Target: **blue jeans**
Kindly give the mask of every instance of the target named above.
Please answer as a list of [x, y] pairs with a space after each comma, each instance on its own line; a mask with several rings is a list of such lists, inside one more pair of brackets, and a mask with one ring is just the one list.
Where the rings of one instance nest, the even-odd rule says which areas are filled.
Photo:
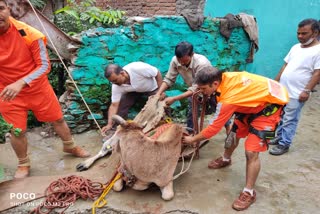
[[298, 123], [300, 118], [302, 107], [303, 107], [305, 103], [304, 102], [300, 102], [298, 99], [294, 99], [290, 98], [290, 100], [288, 104], [287, 103], [283, 110], [284, 111], [279, 125], [277, 129], [277, 138], [279, 138], [279, 144], [282, 145], [286, 146], [290, 146], [295, 135]]

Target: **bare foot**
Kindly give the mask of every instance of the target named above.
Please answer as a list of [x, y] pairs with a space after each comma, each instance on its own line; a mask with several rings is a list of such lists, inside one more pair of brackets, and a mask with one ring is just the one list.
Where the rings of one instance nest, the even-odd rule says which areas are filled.
[[69, 149], [64, 148], [64, 150], [63, 151], [67, 153], [69, 153], [77, 157], [83, 158], [91, 156], [89, 155], [91, 154], [82, 148], [78, 146], [73, 147], [75, 148]]
[[28, 177], [30, 172], [30, 166], [18, 166], [14, 176], [15, 179], [18, 179]]

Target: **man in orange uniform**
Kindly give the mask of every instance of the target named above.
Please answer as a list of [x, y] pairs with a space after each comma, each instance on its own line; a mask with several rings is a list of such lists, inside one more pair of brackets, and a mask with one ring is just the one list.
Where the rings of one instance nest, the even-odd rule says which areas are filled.
[[207, 95], [216, 94], [218, 103], [216, 112], [213, 117], [213, 122], [198, 134], [194, 136], [187, 136], [182, 140], [186, 143], [193, 143], [208, 139], [217, 134], [231, 116], [235, 113], [236, 117], [230, 135], [234, 135], [235, 138], [232, 144], [226, 148], [223, 156], [208, 163], [209, 169], [216, 169], [224, 167], [231, 164], [231, 156], [234, 150], [238, 145], [240, 138], [248, 137], [245, 142], [246, 168], [246, 185], [239, 198], [234, 201], [232, 207], [237, 210], [243, 210], [248, 208], [256, 199], [256, 193], [253, 188], [260, 170], [260, 166], [259, 153], [267, 150], [267, 144], [269, 140], [274, 137], [274, 131], [279, 120], [282, 106], [288, 102], [288, 95], [286, 89], [281, 85], [275, 81], [264, 77], [244, 72], [229, 72], [223, 73], [212, 67], [205, 67], [196, 74], [195, 83], [202, 92]]
[[0, 0], [0, 96], [0, 112], [2, 116], [8, 123], [13, 124], [14, 128], [18, 128], [22, 129], [22, 133], [18, 137], [11, 133], [11, 144], [19, 160], [18, 168], [15, 174], [15, 178], [22, 178], [29, 175], [30, 165], [30, 160], [27, 153], [27, 139], [25, 133], [27, 126], [27, 116], [28, 110], [32, 111], [39, 121], [52, 122], [56, 132], [61, 138], [63, 142], [63, 151], [78, 157], [86, 157], [90, 155], [87, 152], [75, 144], [73, 140], [69, 129], [63, 117], [59, 103], [49, 82], [47, 76], [51, 68], [46, 47], [46, 39], [44, 35], [37, 30], [29, 26], [10, 17], [10, 9], [4, 0]]

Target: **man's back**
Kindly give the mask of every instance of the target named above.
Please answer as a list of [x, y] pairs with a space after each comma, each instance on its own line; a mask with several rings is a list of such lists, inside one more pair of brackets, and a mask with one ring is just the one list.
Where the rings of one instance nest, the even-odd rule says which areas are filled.
[[158, 69], [155, 67], [143, 62], [132, 62], [123, 67], [123, 70], [127, 72], [129, 76], [130, 80], [130, 84], [123, 84], [119, 85], [115, 84], [112, 84], [112, 102], [119, 102], [123, 94], [131, 92], [150, 92], [156, 90], [158, 87], [156, 79], [157, 73], [158, 75]]
[[222, 74], [222, 80], [220, 85], [217, 91], [219, 94], [217, 97], [217, 101], [225, 104], [229, 104], [246, 107], [254, 107], [261, 106], [267, 103], [271, 103], [276, 104], [283, 105], [287, 103], [289, 98], [288, 99], [287, 91], [284, 87], [277, 82], [268, 78], [258, 75], [243, 71], [241, 72], [226, 72]]

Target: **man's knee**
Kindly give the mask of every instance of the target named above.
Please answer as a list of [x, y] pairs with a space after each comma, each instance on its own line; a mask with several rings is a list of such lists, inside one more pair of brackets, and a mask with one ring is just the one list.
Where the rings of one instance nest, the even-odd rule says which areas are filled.
[[52, 122], [52, 123], [59, 124], [63, 124], [65, 122], [63, 118], [63, 117], [57, 120]]
[[59, 125], [57, 126], [61, 125], [64, 125], [65, 123], [65, 121], [63, 117], [57, 120], [52, 122], [53, 125]]
[[11, 136], [18, 137], [25, 137], [26, 135], [26, 130], [23, 130], [18, 133], [14, 130], [12, 129], [10, 132], [10, 136], [8, 137], [13, 137]]
[[247, 151], [245, 152], [246, 160], [250, 162], [252, 161], [255, 161], [259, 159], [259, 152]]

